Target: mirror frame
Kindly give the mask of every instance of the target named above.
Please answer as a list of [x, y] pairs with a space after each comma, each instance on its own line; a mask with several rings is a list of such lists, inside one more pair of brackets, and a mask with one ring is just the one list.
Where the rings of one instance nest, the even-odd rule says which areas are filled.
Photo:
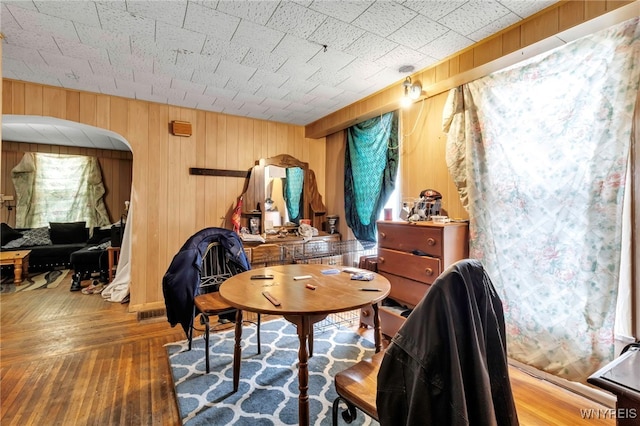
[[284, 168], [299, 167], [304, 171], [303, 200], [303, 218], [311, 220], [311, 224], [322, 232], [322, 226], [326, 212], [326, 208], [318, 191], [315, 173], [309, 167], [308, 163], [303, 162], [288, 154], [281, 154], [276, 156], [264, 159], [257, 160], [251, 171], [246, 189], [243, 195], [242, 226], [248, 227], [248, 218], [260, 215], [261, 228], [261, 232], [264, 232], [264, 203], [266, 198], [265, 187], [265, 166], [276, 166]]

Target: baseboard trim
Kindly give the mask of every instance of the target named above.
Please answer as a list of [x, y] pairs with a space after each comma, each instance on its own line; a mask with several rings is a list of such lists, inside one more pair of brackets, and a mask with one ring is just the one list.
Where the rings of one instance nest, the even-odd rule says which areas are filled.
[[162, 317], [166, 317], [166, 309], [164, 308], [159, 308], [161, 309], [142, 310], [137, 312], [137, 317], [138, 321], [146, 321], [156, 319]]

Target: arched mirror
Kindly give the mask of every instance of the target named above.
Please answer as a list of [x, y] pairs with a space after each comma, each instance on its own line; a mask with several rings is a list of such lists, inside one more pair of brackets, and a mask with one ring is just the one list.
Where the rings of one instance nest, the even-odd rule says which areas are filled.
[[251, 230], [251, 221], [259, 225], [259, 232], [291, 223], [298, 225], [302, 219], [310, 220], [311, 225], [321, 230], [322, 225], [326, 211], [322, 198], [317, 189], [315, 174], [306, 163], [286, 154], [282, 154], [271, 158], [257, 160], [251, 171], [246, 191], [243, 195], [243, 225]]

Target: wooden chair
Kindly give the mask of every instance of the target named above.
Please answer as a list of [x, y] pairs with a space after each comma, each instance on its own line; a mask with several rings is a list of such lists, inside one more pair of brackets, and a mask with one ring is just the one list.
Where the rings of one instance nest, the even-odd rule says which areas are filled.
[[[201, 277], [199, 289], [199, 294], [194, 297], [194, 305], [193, 322], [195, 326], [195, 318], [200, 316], [200, 322], [204, 327], [205, 357], [206, 373], [210, 373], [209, 344], [211, 326], [210, 317], [217, 316], [220, 323], [228, 323], [230, 319], [235, 318], [236, 309], [224, 301], [220, 296], [218, 291], [220, 284], [230, 277], [243, 271], [226, 259], [224, 246], [217, 242], [213, 242], [208, 246], [203, 258], [201, 269]], [[257, 353], [261, 354], [260, 329], [260, 314], [257, 318]], [[189, 335], [189, 351], [191, 348], [194, 326], [192, 326]], [[237, 391], [238, 383], [234, 378], [234, 391]]]
[[377, 421], [378, 419], [378, 414], [376, 406], [377, 378], [378, 373], [384, 354], [384, 350], [373, 355], [372, 358], [363, 359], [354, 365], [338, 373], [335, 377], [335, 388], [339, 396], [334, 400], [332, 410], [332, 423], [334, 426], [338, 424], [338, 418], [339, 406], [341, 401], [345, 403], [347, 407], [342, 413], [342, 417], [347, 423], [351, 423], [356, 417], [356, 409], [360, 410]]

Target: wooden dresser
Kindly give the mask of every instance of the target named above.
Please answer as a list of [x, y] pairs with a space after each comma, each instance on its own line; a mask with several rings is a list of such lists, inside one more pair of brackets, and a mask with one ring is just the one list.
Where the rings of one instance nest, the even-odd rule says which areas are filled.
[[[468, 223], [444, 223], [424, 222], [410, 223], [402, 221], [378, 221], [377, 225], [378, 229], [378, 248], [377, 271], [388, 279], [392, 285], [389, 297], [380, 308], [381, 327], [383, 334], [392, 337], [404, 322], [407, 314], [424, 296], [433, 282], [449, 265], [468, 256]], [[361, 324], [372, 326], [372, 315], [371, 308], [364, 308], [361, 314]]]

